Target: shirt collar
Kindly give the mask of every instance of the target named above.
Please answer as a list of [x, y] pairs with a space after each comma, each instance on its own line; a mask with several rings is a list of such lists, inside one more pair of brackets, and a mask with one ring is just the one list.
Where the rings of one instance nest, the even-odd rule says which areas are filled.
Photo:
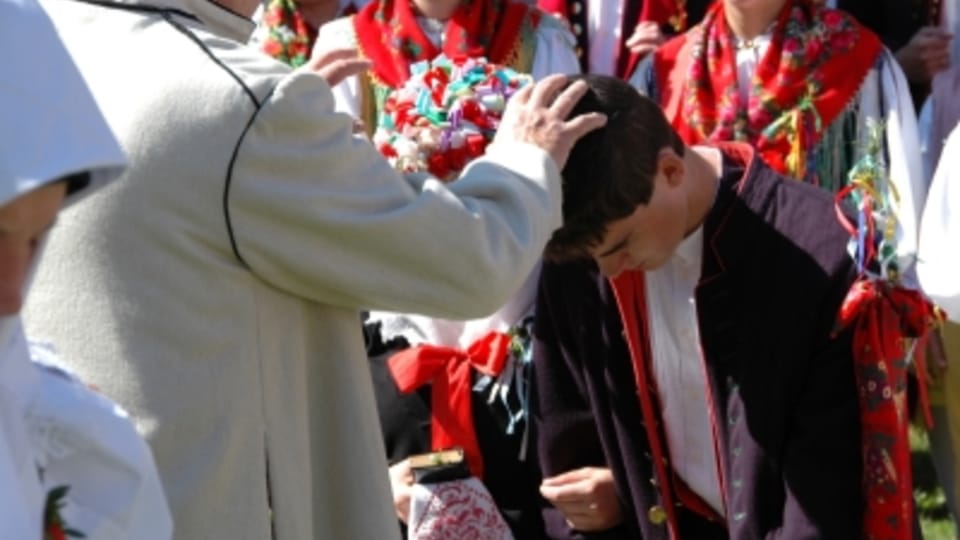
[[702, 259], [703, 239], [703, 226], [701, 225], [685, 238], [684, 238], [675, 251], [675, 256], [686, 265], [698, 265]]

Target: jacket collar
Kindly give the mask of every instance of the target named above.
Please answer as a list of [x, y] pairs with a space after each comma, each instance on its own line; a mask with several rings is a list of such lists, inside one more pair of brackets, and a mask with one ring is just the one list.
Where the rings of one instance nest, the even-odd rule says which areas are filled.
[[744, 237], [740, 232], [741, 228], [749, 225], [744, 221], [750, 219], [742, 212], [734, 212], [737, 207], [744, 204], [752, 208], [757, 207], [757, 197], [763, 197], [763, 193], [755, 193], [754, 184], [750, 179], [755, 175], [760, 164], [753, 149], [745, 143], [721, 143], [717, 145], [723, 154], [724, 170], [715, 204], [708, 214], [703, 226], [704, 232], [703, 258], [700, 284], [705, 285], [733, 268], [748, 250], [750, 242], [743, 242]]

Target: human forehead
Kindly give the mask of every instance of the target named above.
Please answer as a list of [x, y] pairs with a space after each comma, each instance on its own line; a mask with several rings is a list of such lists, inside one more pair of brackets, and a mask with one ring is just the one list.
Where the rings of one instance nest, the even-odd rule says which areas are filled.
[[633, 223], [631, 218], [635, 218], [636, 210], [632, 214], [609, 223], [605, 227], [600, 243], [590, 249], [590, 254], [596, 258], [602, 258], [613, 254], [627, 247], [633, 231]]

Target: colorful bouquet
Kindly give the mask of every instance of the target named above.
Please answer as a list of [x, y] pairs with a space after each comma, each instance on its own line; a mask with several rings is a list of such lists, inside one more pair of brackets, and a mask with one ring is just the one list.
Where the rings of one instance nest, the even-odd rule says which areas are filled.
[[489, 63], [483, 58], [450, 59], [442, 55], [430, 62], [424, 61], [411, 65], [411, 76], [404, 85], [387, 95], [372, 142], [395, 168], [403, 172], [427, 171], [445, 181], [452, 180], [472, 160], [482, 155], [496, 131], [507, 102], [516, 91], [532, 82], [532, 78], [506, 67]]

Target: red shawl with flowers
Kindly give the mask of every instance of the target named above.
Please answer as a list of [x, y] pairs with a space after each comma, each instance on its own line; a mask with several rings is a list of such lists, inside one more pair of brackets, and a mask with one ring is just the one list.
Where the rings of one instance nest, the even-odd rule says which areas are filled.
[[851, 17], [839, 11], [825, 8], [814, 0], [793, 0], [786, 3], [775, 23], [772, 41], [756, 68], [746, 103], [742, 100], [737, 79], [735, 38], [725, 21], [723, 2], [716, 2], [708, 11], [703, 21], [683, 36], [667, 43], [657, 53], [657, 81], [669, 119], [684, 141], [691, 145], [706, 141], [744, 141], [753, 144], [767, 164], [779, 172], [798, 178], [812, 180], [813, 169], [806, 166], [807, 156], [816, 146], [825, 130], [851, 102], [882, 49], [882, 44], [874, 34], [864, 29]]
[[535, 27], [540, 15], [538, 11], [518, 2], [507, 0], [464, 0], [446, 25], [442, 51], [433, 44], [417, 23], [415, 11], [409, 0], [379, 0], [369, 4], [354, 16], [353, 23], [362, 55], [371, 60], [375, 80], [395, 89], [409, 78], [409, 66], [419, 61], [435, 59], [441, 52], [450, 58], [468, 57], [483, 57], [495, 64], [510, 65], [519, 49], [524, 22], [530, 17]]
[[[295, 0], [269, 0], [264, 9], [263, 16], [264, 33], [261, 48], [266, 54], [294, 67], [298, 67], [304, 64], [310, 57], [317, 35], [318, 31], [307, 22]], [[352, 14], [355, 10], [352, 3], [341, 11], [340, 16]]]

